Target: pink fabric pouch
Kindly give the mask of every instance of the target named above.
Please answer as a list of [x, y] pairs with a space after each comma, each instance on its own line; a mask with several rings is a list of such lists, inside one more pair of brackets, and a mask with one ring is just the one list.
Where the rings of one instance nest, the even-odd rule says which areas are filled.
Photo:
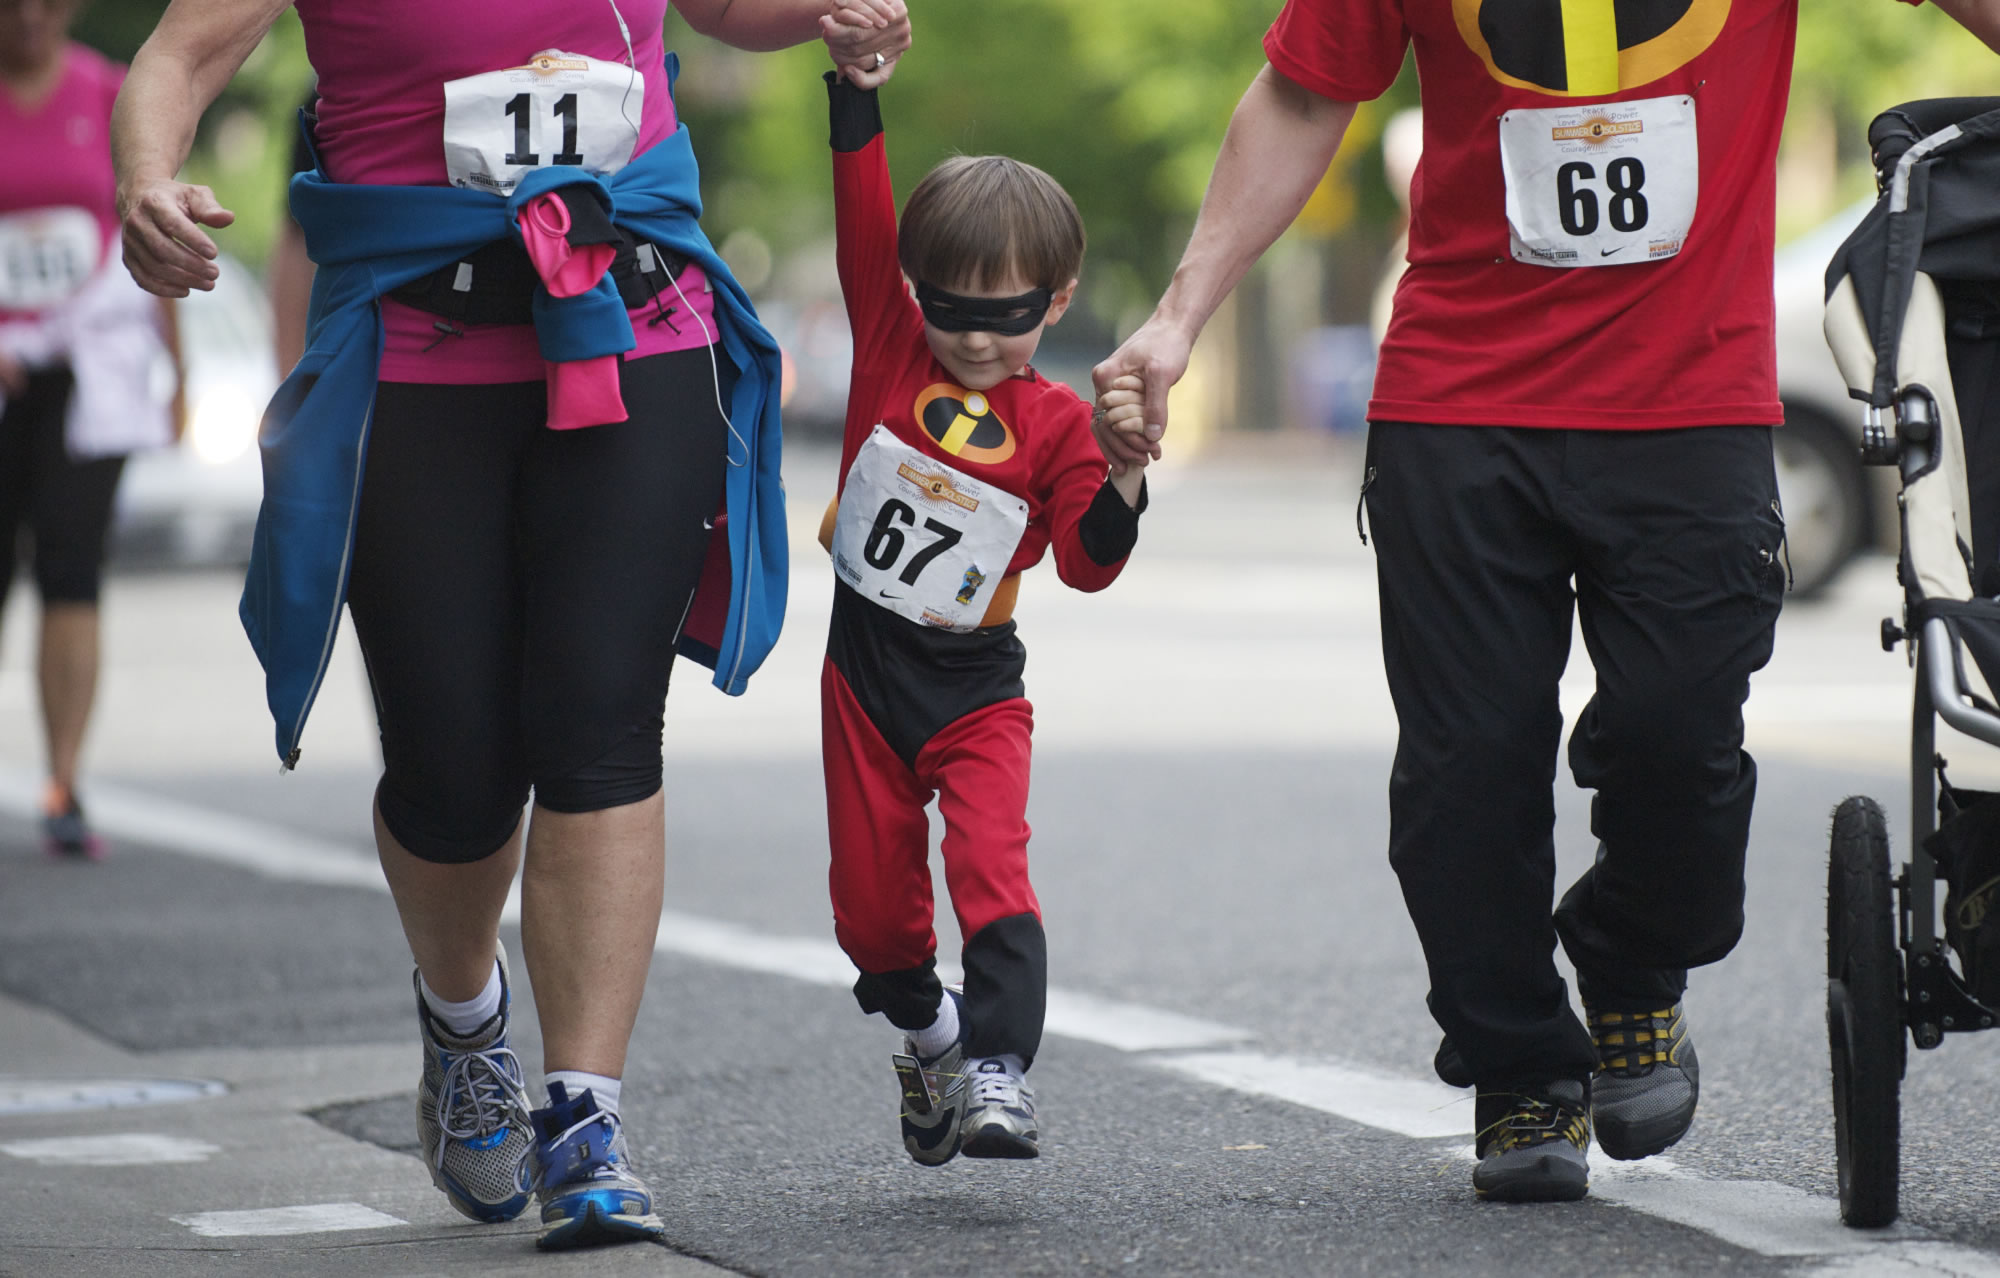
[[[523, 205], [517, 221], [526, 251], [549, 293], [556, 297], [576, 296], [596, 286], [617, 255], [614, 247], [605, 243], [575, 247], [566, 239], [571, 226], [570, 212], [557, 195], [549, 192]], [[629, 420], [620, 390], [618, 355], [606, 355], [594, 359], [566, 362], [545, 362], [548, 403], [548, 428], [565, 430]]]

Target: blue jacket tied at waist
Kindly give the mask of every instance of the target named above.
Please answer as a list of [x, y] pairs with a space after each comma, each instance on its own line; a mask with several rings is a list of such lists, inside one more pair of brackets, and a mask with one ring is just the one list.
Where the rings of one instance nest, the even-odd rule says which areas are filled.
[[[715, 669], [715, 686], [737, 695], [777, 641], [787, 588], [787, 539], [780, 477], [780, 355], [745, 294], [699, 228], [698, 171], [684, 126], [609, 178], [562, 165], [533, 170], [508, 198], [457, 188], [332, 183], [316, 170], [294, 177], [290, 201], [317, 266], [305, 354], [273, 397], [260, 432], [265, 487], [240, 616], [263, 667], [280, 757], [294, 764], [304, 724], [329, 662], [347, 586], [369, 427], [384, 340], [377, 298], [517, 231], [519, 206], [560, 186], [590, 185], [605, 197], [616, 226], [700, 264], [711, 280], [720, 346], [740, 371], [730, 407], [729, 463], [725, 488], [730, 596], [718, 650], [687, 649]], [[545, 357], [571, 359], [628, 351], [635, 345], [629, 318], [607, 274], [594, 291], [563, 300], [537, 293], [534, 320]]]

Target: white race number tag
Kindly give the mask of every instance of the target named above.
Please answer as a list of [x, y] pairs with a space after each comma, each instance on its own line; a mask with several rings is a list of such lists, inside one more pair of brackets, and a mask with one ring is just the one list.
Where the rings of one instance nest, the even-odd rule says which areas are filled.
[[1699, 178], [1695, 101], [1686, 95], [1575, 107], [1511, 110], [1500, 118], [1500, 145], [1512, 257], [1523, 262], [1558, 268], [1607, 266], [1666, 259], [1680, 253], [1696, 212]]
[[453, 185], [508, 195], [526, 172], [546, 165], [568, 165], [607, 175], [627, 165], [636, 150], [644, 95], [644, 79], [626, 65], [550, 50], [535, 55], [528, 64], [446, 82], [443, 144], [448, 176]]
[[0, 309], [35, 312], [63, 302], [76, 294], [95, 272], [101, 255], [102, 239], [99, 223], [88, 210], [69, 206], [0, 214]]
[[832, 549], [834, 568], [840, 579], [872, 602], [919, 623], [961, 633], [977, 629], [1025, 531], [1029, 507], [1020, 497], [978, 481], [900, 441], [883, 426], [877, 425], [851, 465], [839, 503]]

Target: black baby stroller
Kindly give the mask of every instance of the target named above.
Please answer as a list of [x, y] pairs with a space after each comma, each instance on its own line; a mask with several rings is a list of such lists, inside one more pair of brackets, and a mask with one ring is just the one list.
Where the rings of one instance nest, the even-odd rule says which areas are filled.
[[1850, 1226], [1885, 1226], [1898, 1212], [1899, 1090], [1906, 1062], [1904, 1028], [1919, 1049], [1936, 1048], [1947, 1034], [2000, 1025], [2000, 821], [2000, 797], [1952, 787], [1936, 749], [1936, 718], [1981, 741], [2000, 747], [2000, 435], [2000, 98], [1918, 101], [1884, 112], [1869, 128], [1880, 199], [1829, 266], [1825, 333], [1852, 394], [1867, 405], [1862, 449], [1865, 462], [1898, 466], [1902, 477], [1899, 577], [1905, 596], [1903, 619], [1881, 622], [1884, 650], [1905, 642], [1916, 677], [1910, 763], [1913, 812], [1908, 862], [1893, 876], [1884, 811], [1869, 797], [1848, 797], [1834, 813], [1828, 893], [1828, 1011], [1841, 1215]]

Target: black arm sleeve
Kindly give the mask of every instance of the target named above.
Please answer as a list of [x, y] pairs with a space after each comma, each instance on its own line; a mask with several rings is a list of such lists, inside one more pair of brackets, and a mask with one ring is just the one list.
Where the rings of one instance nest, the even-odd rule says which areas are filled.
[[1098, 565], [1108, 567], [1126, 558], [1136, 544], [1139, 517], [1148, 507], [1148, 491], [1143, 477], [1137, 507], [1128, 506], [1107, 476], [1077, 525], [1077, 536], [1089, 558]]
[[883, 131], [876, 90], [860, 90], [834, 72], [826, 72], [823, 77], [828, 84], [830, 123], [830, 147], [837, 152], [858, 152]]

